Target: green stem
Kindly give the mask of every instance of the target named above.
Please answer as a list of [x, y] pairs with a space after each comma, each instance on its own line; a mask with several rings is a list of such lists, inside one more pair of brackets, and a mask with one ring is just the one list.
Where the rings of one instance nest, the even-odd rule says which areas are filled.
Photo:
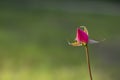
[[89, 72], [90, 80], [94, 80], [92, 78], [92, 74], [90, 64], [90, 59], [89, 54], [88, 45], [85, 46], [86, 55], [87, 63]]

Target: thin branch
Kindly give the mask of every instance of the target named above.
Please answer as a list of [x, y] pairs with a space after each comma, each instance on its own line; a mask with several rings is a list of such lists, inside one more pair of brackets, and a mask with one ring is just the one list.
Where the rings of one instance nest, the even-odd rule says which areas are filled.
[[90, 78], [90, 80], [94, 80], [92, 78], [92, 74], [90, 64], [90, 59], [89, 54], [88, 45], [85, 46], [86, 55], [87, 63], [89, 72]]

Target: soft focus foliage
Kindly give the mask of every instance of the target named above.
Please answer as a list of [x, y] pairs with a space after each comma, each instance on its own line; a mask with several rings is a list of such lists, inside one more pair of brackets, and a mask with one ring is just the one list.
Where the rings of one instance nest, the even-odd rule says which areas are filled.
[[[112, 4], [108, 5], [109, 3], [105, 5], [101, 5], [100, 6], [105, 8], [99, 8], [104, 11], [100, 13], [96, 6], [95, 8], [94, 6], [95, 12], [92, 7], [86, 13], [86, 8], [81, 9], [81, 7], [77, 6], [79, 3], [75, 6], [76, 10], [72, 7], [68, 6], [64, 1], [61, 3], [54, 2], [48, 3], [40, 3], [39, 7], [38, 4], [39, 3], [31, 4], [27, 1], [23, 5], [21, 0], [21, 4], [17, 3], [11, 2], [12, 4], [5, 2], [0, 8], [0, 80], [89, 80], [89, 77], [87, 69], [85, 55], [83, 47], [72, 47], [67, 44], [67, 40], [72, 40], [75, 36], [75, 29], [81, 25], [84, 25], [88, 27], [90, 37], [96, 40], [101, 40], [106, 37], [106, 41], [93, 45], [89, 45], [91, 60], [91, 64], [93, 75], [94, 80], [120, 80], [119, 74], [120, 60], [119, 58], [120, 54], [119, 48], [120, 44], [120, 36], [119, 38], [120, 30], [120, 18], [119, 11], [117, 7], [113, 7], [112, 5], [118, 5], [116, 4]], [[109, 9], [109, 13], [103, 12]], [[74, 7], [76, 3], [71, 3]], [[89, 2], [88, 6], [92, 4]], [[110, 10], [108, 6], [111, 6]], [[95, 4], [100, 4], [98, 3], [92, 3]], [[115, 11], [119, 14], [114, 13]]]

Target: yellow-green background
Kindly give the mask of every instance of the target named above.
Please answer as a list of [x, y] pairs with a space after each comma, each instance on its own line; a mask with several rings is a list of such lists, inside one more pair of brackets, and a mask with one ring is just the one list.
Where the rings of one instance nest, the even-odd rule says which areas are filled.
[[68, 0], [63, 1], [57, 0], [59, 1], [53, 1], [25, 0], [3, 0], [0, 4], [0, 80], [90, 80], [89, 77], [86, 60], [85, 55], [84, 47], [73, 47], [68, 45], [66, 41], [73, 41], [75, 37], [76, 28], [82, 25], [86, 26], [88, 28], [90, 37], [96, 40], [101, 40], [106, 39], [106, 40], [97, 44], [89, 45], [90, 56], [91, 62], [91, 66], [94, 80], [119, 80], [120, 71], [119, 67], [120, 67], [120, 16], [120, 10], [119, 1], [109, 1], [111, 2], [105, 1], [83, 1], [66, 1]]

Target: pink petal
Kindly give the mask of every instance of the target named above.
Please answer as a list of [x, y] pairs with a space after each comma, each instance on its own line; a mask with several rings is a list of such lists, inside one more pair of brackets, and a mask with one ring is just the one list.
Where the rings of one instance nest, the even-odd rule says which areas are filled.
[[76, 39], [75, 40], [79, 42], [83, 42], [88, 43], [88, 36], [84, 31], [79, 28], [77, 28]]

